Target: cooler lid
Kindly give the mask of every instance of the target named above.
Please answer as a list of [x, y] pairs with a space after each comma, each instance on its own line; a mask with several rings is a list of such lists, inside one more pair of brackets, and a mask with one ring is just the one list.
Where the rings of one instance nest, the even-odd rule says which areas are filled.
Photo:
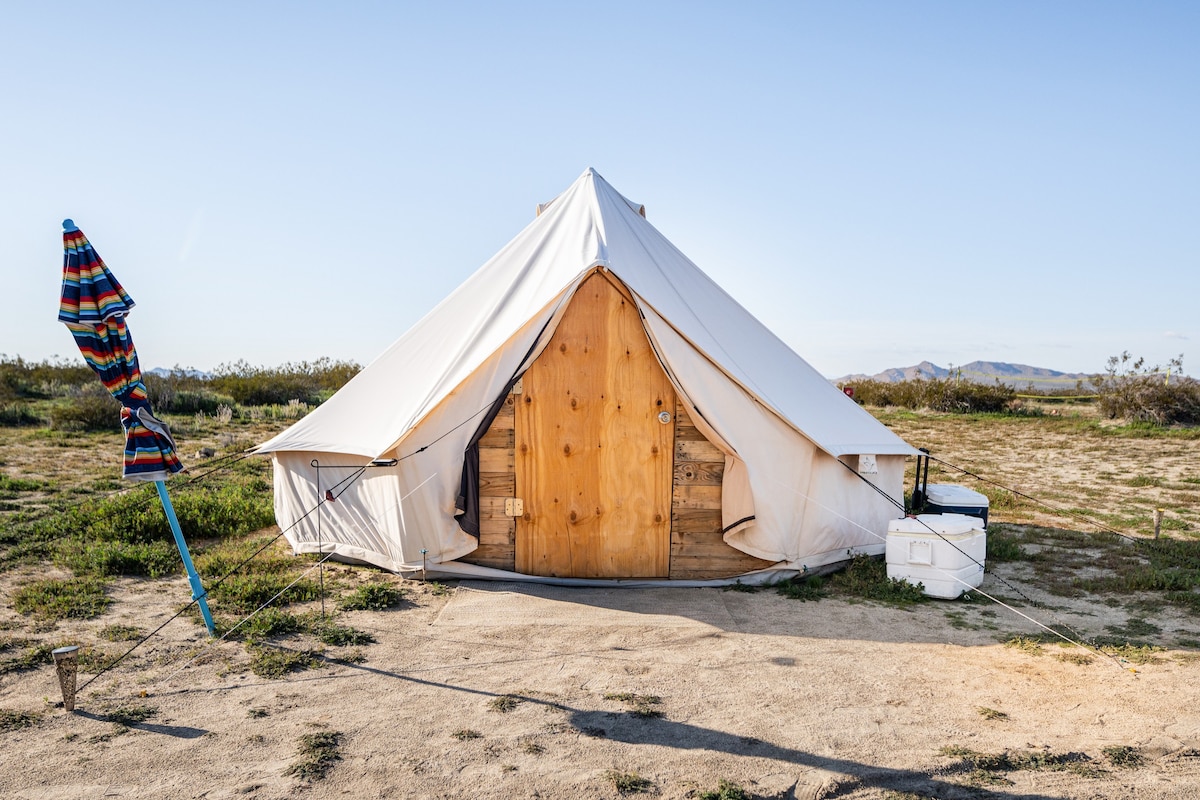
[[983, 521], [977, 517], [959, 514], [922, 514], [915, 518], [909, 517], [889, 521], [888, 535], [906, 535], [960, 537], [973, 535], [983, 530]]
[[928, 484], [926, 488], [926, 496], [929, 501], [941, 506], [981, 508], [987, 508], [989, 504], [988, 498], [981, 493], [969, 489], [961, 485], [953, 484]]

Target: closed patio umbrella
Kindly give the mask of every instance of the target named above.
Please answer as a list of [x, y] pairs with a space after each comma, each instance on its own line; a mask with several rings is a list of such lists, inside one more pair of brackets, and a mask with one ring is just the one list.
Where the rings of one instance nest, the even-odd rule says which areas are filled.
[[126, 479], [154, 482], [188, 575], [194, 597], [198, 603], [209, 632], [213, 633], [213, 624], [202, 585], [192, 562], [164, 482], [169, 477], [183, 468], [177, 455], [174, 441], [166, 424], [153, 415], [138, 363], [137, 354], [125, 320], [135, 303], [105, 264], [80, 229], [68, 218], [63, 223], [64, 258], [62, 287], [58, 319], [68, 327], [85, 360], [97, 374], [109, 393], [121, 403], [121, 421], [126, 435], [123, 474]]

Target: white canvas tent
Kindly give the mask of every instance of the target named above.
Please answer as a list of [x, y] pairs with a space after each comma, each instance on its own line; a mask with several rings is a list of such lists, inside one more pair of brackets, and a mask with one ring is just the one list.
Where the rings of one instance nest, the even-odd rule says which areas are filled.
[[[521, 556], [522, 527], [540, 515], [538, 510], [513, 515], [508, 543], [519, 551], [508, 570], [467, 563], [486, 548], [471, 525], [461, 525], [469, 452], [506, 396], [517, 411], [516, 454], [516, 495], [538, 492], [530, 483], [548, 481], [562, 468], [538, 465], [541, 456], [563, 458], [550, 440], [559, 424], [532, 423], [523, 435], [519, 416], [533, 398], [512, 395], [514, 381], [569, 349], [563, 337], [585, 296], [604, 279], [613, 314], [631, 313], [640, 324], [619, 334], [646, 342], [654, 364], [638, 370], [662, 373], [672, 399], [656, 417], [666, 424], [673, 404], [718, 455], [719, 485], [702, 493], [716, 504], [718, 542], [698, 545], [689, 557], [725, 548], [760, 570], [801, 570], [845, 559], [849, 551], [881, 553], [888, 521], [900, 513], [862, 478], [901, 500], [904, 458], [917, 452], [840, 392], [705, 275], [594, 170], [588, 169], [489, 261], [328, 401], [256, 450], [274, 458], [276, 516], [296, 552], [330, 552], [399, 572], [421, 570], [512, 578], [530, 558]], [[652, 514], [659, 527], [678, 527], [688, 508], [699, 508], [682, 487], [677, 453], [673, 507]], [[616, 572], [540, 571], [560, 578], [605, 576], [633, 578], [693, 577], [710, 573], [659, 568], [646, 575], [618, 567]], [[595, 516], [620, 520], [636, 499], [596, 501]], [[595, 394], [606, 415], [629, 413], [614, 388]], [[678, 533], [670, 532], [669, 561], [687, 550]], [[545, 502], [558, 505], [561, 492], [584, 495], [584, 488], [571, 483]], [[354, 468], [393, 457], [397, 464], [367, 468], [358, 478]], [[683, 452], [680, 427], [666, 448]], [[327, 490], [336, 500], [309, 514]], [[521, 478], [523, 458], [532, 474], [542, 478]], [[624, 545], [599, 543], [614, 552]]]

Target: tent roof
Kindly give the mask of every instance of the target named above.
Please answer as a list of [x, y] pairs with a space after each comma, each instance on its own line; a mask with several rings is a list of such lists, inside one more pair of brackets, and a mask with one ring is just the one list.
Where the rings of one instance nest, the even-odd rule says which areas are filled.
[[622, 280], [640, 301], [652, 308], [726, 374], [829, 454], [916, 454], [915, 450], [848, 398], [720, 288], [637, 212], [639, 207], [622, 196], [590, 167], [566, 191], [541, 208], [541, 214], [475, 273], [322, 406], [258, 448], [258, 452], [305, 451], [352, 453], [372, 458], [385, 454], [444, 398], [577, 279], [592, 268], [605, 267]]

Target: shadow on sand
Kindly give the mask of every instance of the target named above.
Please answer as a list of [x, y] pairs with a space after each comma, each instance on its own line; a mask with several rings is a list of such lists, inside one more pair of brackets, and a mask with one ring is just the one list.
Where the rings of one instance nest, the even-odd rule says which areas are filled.
[[[635, 745], [651, 745], [688, 750], [711, 751], [778, 762], [780, 767], [790, 766], [828, 771], [845, 777], [834, 781], [819, 794], [821, 800], [832, 800], [863, 788], [875, 788], [916, 793], [945, 800], [1053, 800], [1051, 796], [980, 789], [943, 780], [925, 772], [887, 767], [841, 758], [827, 757], [757, 739], [753, 739], [662, 718], [641, 716], [627, 711], [613, 712], [577, 709], [565, 704], [519, 693], [514, 695], [524, 701], [564, 712], [571, 727], [582, 735]], [[342, 666], [405, 682], [493, 698], [504, 695], [475, 688], [419, 678], [363, 665], [335, 662]]]

